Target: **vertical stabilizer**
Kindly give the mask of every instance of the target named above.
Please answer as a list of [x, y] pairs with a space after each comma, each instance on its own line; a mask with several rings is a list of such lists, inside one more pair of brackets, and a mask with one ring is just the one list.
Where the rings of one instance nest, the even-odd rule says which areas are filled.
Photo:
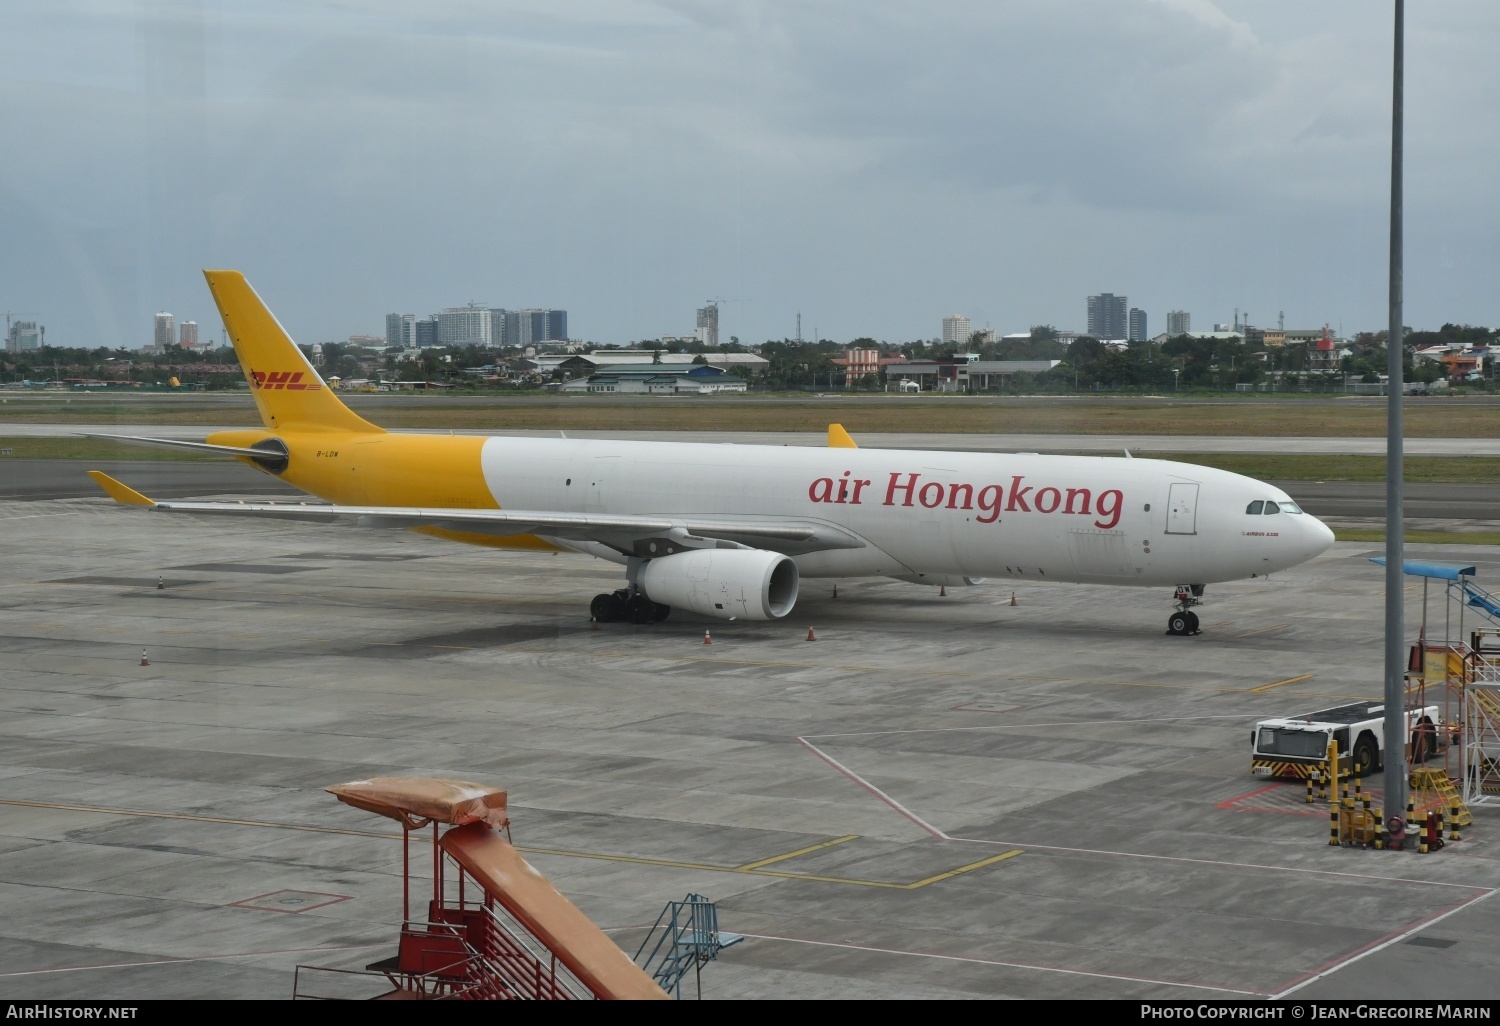
[[383, 433], [382, 429], [353, 414], [333, 393], [240, 272], [231, 270], [204, 270], [204, 275], [216, 302], [265, 426], [270, 430]]

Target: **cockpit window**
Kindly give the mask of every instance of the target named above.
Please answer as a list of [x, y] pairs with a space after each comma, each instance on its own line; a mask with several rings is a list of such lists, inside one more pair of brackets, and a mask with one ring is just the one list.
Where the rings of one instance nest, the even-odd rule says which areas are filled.
[[1262, 515], [1265, 502], [1258, 500], [1252, 502], [1247, 506], [1246, 513], [1250, 515]]
[[1277, 502], [1269, 500], [1265, 502], [1264, 514], [1269, 515], [1281, 512]]
[[1283, 501], [1278, 504], [1283, 512], [1295, 514], [1299, 514], [1303, 512], [1295, 502], [1287, 501]]

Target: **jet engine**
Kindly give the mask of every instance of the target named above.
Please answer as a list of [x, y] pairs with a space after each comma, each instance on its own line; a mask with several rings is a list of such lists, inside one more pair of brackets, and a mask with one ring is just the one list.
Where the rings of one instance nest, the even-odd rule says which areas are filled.
[[792, 610], [798, 594], [799, 574], [795, 562], [785, 555], [760, 549], [697, 549], [651, 559], [642, 565], [636, 582], [652, 602], [723, 619], [772, 620], [786, 616]]

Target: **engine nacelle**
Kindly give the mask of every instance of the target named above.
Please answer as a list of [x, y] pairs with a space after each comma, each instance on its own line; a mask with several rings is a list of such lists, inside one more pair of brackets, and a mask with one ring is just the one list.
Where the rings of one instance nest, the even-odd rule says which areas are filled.
[[651, 559], [640, 568], [637, 583], [652, 601], [722, 619], [772, 620], [782, 618], [792, 610], [798, 594], [799, 574], [795, 562], [785, 555], [760, 549], [697, 549]]

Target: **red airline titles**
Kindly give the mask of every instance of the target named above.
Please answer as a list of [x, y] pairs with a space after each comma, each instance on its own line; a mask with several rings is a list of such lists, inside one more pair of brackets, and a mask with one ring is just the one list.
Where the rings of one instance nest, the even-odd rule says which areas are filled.
[[269, 390], [279, 389], [294, 390], [321, 390], [322, 386], [316, 383], [303, 383], [304, 372], [274, 372], [252, 371], [252, 386]]
[[[981, 523], [995, 523], [1003, 512], [1034, 512], [1097, 516], [1093, 526], [1107, 530], [1118, 525], [1123, 506], [1123, 492], [1118, 489], [1108, 489], [1094, 496], [1089, 488], [1071, 488], [1023, 486], [1024, 476], [1013, 476], [1008, 491], [1001, 484], [989, 484], [978, 488], [968, 483], [946, 483], [935, 480], [921, 481], [920, 474], [892, 472], [882, 505], [920, 506], [931, 509], [941, 507], [953, 510], [979, 510], [981, 515], [974, 518]], [[818, 478], [809, 485], [808, 496], [813, 503], [862, 505], [862, 492], [872, 481], [851, 478], [851, 471], [845, 471], [840, 479]]]

